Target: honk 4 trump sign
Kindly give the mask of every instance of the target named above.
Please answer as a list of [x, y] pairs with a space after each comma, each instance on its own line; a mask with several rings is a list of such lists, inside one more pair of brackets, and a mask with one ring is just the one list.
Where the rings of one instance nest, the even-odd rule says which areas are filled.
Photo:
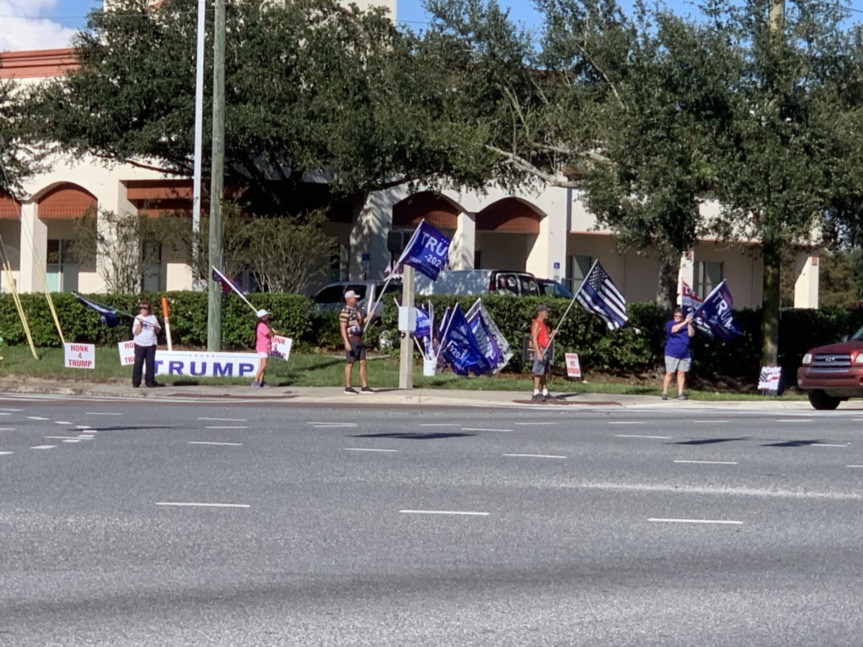
[[95, 345], [89, 344], [67, 343], [64, 346], [65, 367], [69, 368], [88, 369], [95, 369]]

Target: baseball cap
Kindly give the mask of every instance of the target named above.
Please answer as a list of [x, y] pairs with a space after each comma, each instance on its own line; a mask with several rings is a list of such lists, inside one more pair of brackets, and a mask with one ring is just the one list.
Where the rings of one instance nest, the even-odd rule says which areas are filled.
[[345, 299], [351, 298], [355, 298], [359, 299], [360, 295], [356, 293], [356, 292], [352, 290], [347, 290], [344, 295]]
[[260, 309], [256, 312], [256, 316], [259, 318], [270, 315], [271, 313], [265, 309]]

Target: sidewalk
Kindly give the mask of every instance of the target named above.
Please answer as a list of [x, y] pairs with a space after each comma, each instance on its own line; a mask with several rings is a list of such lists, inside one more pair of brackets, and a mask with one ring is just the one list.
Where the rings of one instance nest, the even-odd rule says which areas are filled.
[[161, 388], [133, 388], [130, 384], [112, 383], [92, 383], [84, 381], [63, 381], [35, 378], [21, 378], [0, 377], [0, 394], [46, 394], [100, 398], [176, 399], [181, 400], [196, 399], [209, 400], [222, 398], [237, 401], [258, 401], [270, 403], [331, 405], [374, 406], [456, 406], [466, 407], [532, 406], [537, 408], [626, 407], [677, 409], [715, 408], [749, 410], [773, 410], [794, 409], [816, 413], [805, 400], [787, 401], [768, 398], [761, 400], [718, 401], [678, 400], [662, 401], [658, 395], [631, 395], [591, 393], [553, 393], [551, 399], [545, 402], [532, 402], [529, 392], [463, 390], [417, 388], [409, 390], [379, 388], [372, 394], [346, 395], [341, 387], [274, 387], [263, 389], [242, 385], [167, 385]]

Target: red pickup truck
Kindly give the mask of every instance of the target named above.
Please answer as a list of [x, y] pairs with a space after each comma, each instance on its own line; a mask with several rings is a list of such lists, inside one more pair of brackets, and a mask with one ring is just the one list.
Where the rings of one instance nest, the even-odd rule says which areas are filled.
[[803, 356], [802, 364], [797, 373], [797, 384], [800, 389], [807, 391], [810, 404], [817, 410], [832, 410], [837, 408], [840, 402], [853, 397], [863, 397], [863, 328], [847, 341], [818, 347], [811, 349]]

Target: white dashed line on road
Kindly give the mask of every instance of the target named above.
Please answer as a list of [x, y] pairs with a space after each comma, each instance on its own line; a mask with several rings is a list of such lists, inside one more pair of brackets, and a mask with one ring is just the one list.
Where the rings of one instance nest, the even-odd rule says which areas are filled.
[[181, 507], [202, 507], [225, 508], [250, 508], [251, 506], [247, 504], [217, 503], [189, 502], [157, 502], [154, 504], [158, 506]]
[[317, 427], [321, 426], [332, 427], [355, 427], [358, 425], [356, 423], [344, 422], [335, 422], [317, 421], [312, 422], [307, 422], [308, 425], [316, 426]]
[[122, 413], [110, 412], [85, 412], [85, 415], [104, 416], [120, 416], [124, 415]]
[[811, 419], [804, 419], [795, 418], [791, 419], [776, 419], [775, 422], [784, 423], [808, 423], [814, 421]]
[[44, 436], [43, 439], [54, 440], [67, 440], [72, 439], [77, 442], [83, 439], [91, 439], [92, 437], [83, 437], [77, 436], [79, 437], [63, 436]]
[[458, 427], [461, 425], [458, 423], [424, 423], [419, 426], [424, 427]]
[[188, 444], [193, 445], [202, 445], [225, 446], [242, 446], [242, 443], [222, 442], [198, 441], [189, 441]]
[[611, 425], [641, 425], [646, 424], [645, 421], [609, 421], [608, 424]]
[[46, 449], [52, 449], [58, 447], [57, 445], [38, 445], [36, 446], [32, 446], [31, 449], [35, 449], [39, 450]]
[[27, 416], [27, 419], [31, 420], [40, 421], [47, 421], [50, 419], [48, 418], [36, 416]]
[[247, 419], [220, 418], [210, 417], [200, 417], [196, 420], [205, 421], [228, 422], [246, 422], [249, 420]]
[[205, 429], [235, 429], [233, 430], [240, 429], [249, 429], [249, 427], [247, 426], [206, 426]]
[[507, 457], [514, 457], [537, 458], [560, 459], [566, 459], [568, 456], [560, 455], [554, 455], [532, 454], [502, 454], [502, 456]]
[[850, 445], [850, 443], [846, 444], [841, 444], [819, 443], [814, 443], [810, 445], [813, 447], [842, 448], [848, 448]]
[[743, 521], [727, 520], [692, 519], [660, 518], [650, 518], [647, 520], [651, 522], [689, 524], [703, 524], [726, 525], [742, 525]]
[[462, 511], [429, 510], [413, 510], [405, 509], [398, 512], [405, 514], [428, 515], [443, 515], [466, 516], [489, 516], [490, 513], [486, 512]]
[[67, 438], [62, 440], [63, 443], [77, 443], [81, 442], [81, 439], [73, 438], [75, 439], [69, 438]]
[[696, 460], [674, 460], [674, 463], [683, 464], [695, 464], [718, 465], [736, 465], [739, 463], [735, 461], [718, 461]]
[[493, 432], [510, 433], [514, 431], [511, 429], [485, 428], [462, 427], [460, 431], [473, 432]]
[[15, 431], [15, 428], [7, 427], [2, 427], [4, 428], [0, 428], [0, 431]]
[[692, 423], [697, 424], [722, 424], [730, 422], [729, 420], [692, 420]]
[[400, 450], [388, 449], [361, 448], [344, 448], [344, 451], [361, 452], [386, 453], [396, 453]]
[[89, 425], [76, 425], [75, 428], [77, 429], [86, 430], [91, 429], [93, 428]]
[[69, 421], [54, 421], [55, 424], [60, 425], [72, 425], [73, 423]]
[[15, 452], [7, 451], [0, 451], [0, 456], [12, 455]]
[[20, 412], [24, 411], [22, 409], [12, 408], [2, 408], [0, 411], [9, 412]]
[[555, 422], [516, 422], [513, 424], [520, 426], [555, 426], [559, 423]]
[[845, 467], [852, 468], [863, 468], [863, 465], [848, 465]]
[[621, 434], [616, 434], [615, 437], [618, 438], [631, 438], [652, 439], [656, 439], [669, 440], [673, 437], [668, 436], [648, 435], [639, 435], [631, 434], [633, 435]]

